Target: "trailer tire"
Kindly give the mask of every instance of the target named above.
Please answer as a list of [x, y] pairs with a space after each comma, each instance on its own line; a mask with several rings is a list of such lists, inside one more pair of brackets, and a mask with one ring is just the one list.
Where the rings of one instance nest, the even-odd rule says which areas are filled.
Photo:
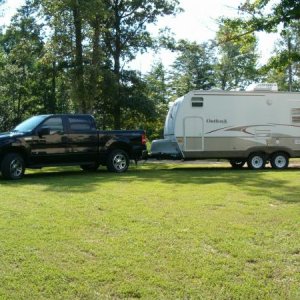
[[270, 163], [271, 163], [272, 168], [277, 169], [286, 169], [288, 167], [289, 163], [289, 157], [286, 153], [282, 152], [275, 152], [271, 157]]
[[244, 160], [233, 159], [229, 160], [229, 162], [231, 165], [233, 169], [242, 169], [246, 162], [245, 160]]
[[265, 159], [265, 155], [262, 153], [253, 153], [249, 155], [247, 162], [248, 168], [255, 170], [263, 169], [264, 168], [266, 163]]
[[2, 175], [5, 179], [13, 180], [17, 180], [22, 178], [25, 172], [25, 163], [23, 157], [17, 153], [10, 153], [5, 155], [2, 161], [1, 167], [1, 171]]
[[110, 172], [121, 173], [126, 172], [129, 166], [129, 158], [127, 154], [124, 150], [119, 149], [115, 149], [110, 152], [108, 156], [107, 167], [107, 168]]

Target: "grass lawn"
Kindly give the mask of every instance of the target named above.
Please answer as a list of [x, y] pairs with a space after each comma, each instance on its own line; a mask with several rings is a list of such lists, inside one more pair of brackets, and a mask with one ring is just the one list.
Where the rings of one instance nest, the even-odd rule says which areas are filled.
[[112, 174], [103, 169], [93, 173], [85, 173], [76, 168], [55, 169], [51, 168], [38, 171], [28, 171], [24, 179], [16, 182], [0, 180], [0, 299], [129, 299], [133, 298], [154, 299], [300, 299], [300, 168], [292, 168], [285, 171], [275, 171], [268, 169], [263, 171], [233, 170], [226, 165], [146, 164], [137, 168], [133, 165], [126, 174]]

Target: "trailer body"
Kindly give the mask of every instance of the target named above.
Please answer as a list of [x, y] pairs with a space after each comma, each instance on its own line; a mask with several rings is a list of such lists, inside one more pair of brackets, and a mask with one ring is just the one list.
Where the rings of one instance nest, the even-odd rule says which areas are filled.
[[172, 103], [166, 118], [164, 130], [164, 139], [152, 141], [150, 156], [165, 158], [176, 158], [188, 160], [197, 159], [227, 159], [236, 166], [247, 161], [251, 168], [256, 168], [249, 160], [255, 157], [262, 161], [263, 165], [258, 164], [261, 169], [269, 160], [273, 164], [275, 159], [281, 161], [273, 167], [279, 168], [288, 166], [281, 160], [294, 157], [300, 157], [300, 93], [277, 92], [272, 90], [272, 85], [270, 89], [259, 89], [252, 91], [222, 91], [218, 90], [202, 91], [192, 91]]

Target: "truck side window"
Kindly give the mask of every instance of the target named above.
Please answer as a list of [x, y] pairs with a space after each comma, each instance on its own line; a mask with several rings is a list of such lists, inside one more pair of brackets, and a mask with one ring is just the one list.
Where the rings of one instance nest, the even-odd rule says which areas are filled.
[[92, 125], [91, 120], [83, 116], [69, 116], [68, 119], [71, 131], [79, 132], [80, 131], [89, 131], [94, 130], [93, 123]]
[[63, 132], [63, 125], [62, 118], [60, 117], [51, 117], [42, 124], [42, 127], [49, 127], [50, 131], [50, 134], [59, 133], [59, 132]]
[[191, 101], [192, 103], [192, 107], [203, 107], [204, 101], [203, 97], [192, 97]]

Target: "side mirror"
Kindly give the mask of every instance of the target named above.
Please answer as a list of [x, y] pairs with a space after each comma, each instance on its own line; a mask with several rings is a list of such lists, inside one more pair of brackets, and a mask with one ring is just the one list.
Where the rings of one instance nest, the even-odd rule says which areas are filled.
[[41, 137], [46, 135], [50, 135], [50, 128], [48, 127], [43, 127], [39, 129], [38, 130], [37, 132], [39, 137], [41, 138]]

